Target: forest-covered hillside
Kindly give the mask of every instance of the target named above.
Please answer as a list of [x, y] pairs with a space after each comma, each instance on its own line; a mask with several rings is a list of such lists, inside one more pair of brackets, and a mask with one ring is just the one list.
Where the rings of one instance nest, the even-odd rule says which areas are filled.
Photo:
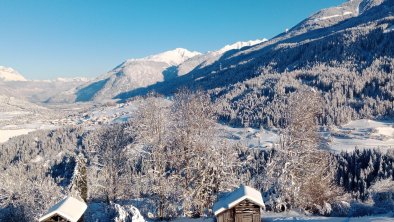
[[[160, 83], [121, 94], [117, 98], [125, 99], [138, 95], [142, 95], [150, 91], [154, 91], [164, 94], [171, 94], [178, 88], [183, 87], [208, 90], [218, 105], [221, 119], [236, 126], [268, 127], [273, 125], [278, 126], [282, 124], [279, 115], [285, 105], [288, 95], [298, 89], [310, 88], [322, 93], [324, 98], [324, 112], [319, 121], [323, 124], [338, 124], [345, 123], [351, 119], [393, 117], [394, 83], [394, 47], [393, 42], [394, 34], [392, 30], [394, 5], [392, 1], [362, 1], [358, 6], [355, 1], [339, 6], [353, 10], [357, 5], [359, 14], [344, 18], [324, 21], [315, 21], [319, 13], [302, 22], [294, 28], [268, 41], [244, 50], [227, 52], [216, 62], [209, 66], [196, 68], [188, 74], [167, 82]], [[312, 20], [321, 25], [315, 26], [311, 25]]]

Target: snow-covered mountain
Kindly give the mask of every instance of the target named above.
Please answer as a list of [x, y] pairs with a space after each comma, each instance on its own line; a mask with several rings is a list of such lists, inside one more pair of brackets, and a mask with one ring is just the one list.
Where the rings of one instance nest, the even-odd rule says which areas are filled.
[[[173, 77], [171, 74], [172, 68], [169, 67], [175, 67], [185, 61], [196, 56], [201, 55], [201, 53], [197, 52], [192, 52], [181, 48], [177, 48], [177, 49], [146, 57], [138, 59], [130, 59], [126, 61], [108, 73], [98, 78], [100, 80], [104, 79], [108, 79], [108, 81], [117, 83], [115, 86], [115, 91], [119, 92], [125, 90], [140, 87], [145, 87], [153, 84], [157, 82], [166, 80]], [[116, 90], [116, 86], [120, 89]], [[112, 89], [114, 86], [112, 83]]]
[[176, 48], [176, 49], [157, 54], [158, 55], [153, 55], [138, 59], [131, 59], [126, 61], [126, 63], [137, 62], [148, 62], [146, 61], [153, 62], [159, 62], [166, 63], [170, 65], [178, 65], [188, 59], [201, 54], [200, 52], [193, 51], [189, 51], [186, 49], [180, 48]]
[[92, 78], [84, 77], [68, 77], [70, 78], [64, 77], [58, 77], [58, 78], [51, 80], [35, 80], [33, 81], [40, 82], [61, 82], [65, 83], [74, 82], [88, 82], [92, 80]]
[[57, 78], [53, 80], [28, 80], [17, 71], [11, 67], [0, 66], [0, 95], [9, 96], [28, 101], [33, 102], [44, 102], [49, 98], [67, 90], [74, 88], [91, 80], [88, 78], [83, 77], [63, 78]]
[[0, 81], [26, 81], [26, 79], [18, 72], [12, 68], [3, 66], [0, 66]]
[[78, 86], [86, 83], [88, 79], [84, 78], [78, 78], [66, 79], [60, 78], [62, 79], [48, 80], [37, 80], [15, 81], [0, 81], [0, 95], [5, 95], [14, 97], [32, 102], [37, 103], [45, 102], [48, 98], [52, 97], [62, 92], [69, 90]]
[[[383, 28], [385, 33], [389, 33], [393, 26], [390, 22], [391, 17], [387, 17], [387, 13], [373, 13], [378, 7], [390, 11], [384, 4], [389, 5], [390, 1], [376, 0], [349, 0], [341, 5], [319, 11], [307, 18], [291, 29], [268, 41], [265, 39], [246, 42], [239, 42], [226, 46], [221, 49], [203, 54], [180, 48], [139, 59], [129, 59], [107, 73], [84, 85], [53, 97], [48, 102], [102, 101], [115, 98], [123, 99], [138, 95], [143, 95], [151, 90], [167, 94], [182, 86], [212, 89], [212, 88], [223, 87], [257, 76], [265, 69], [281, 73], [287, 70], [294, 70], [315, 64], [324, 64], [331, 61], [339, 61], [351, 59], [350, 63], [361, 59], [362, 55], [359, 48], [349, 43], [355, 40], [361, 42], [363, 33], [352, 31], [354, 28], [368, 32], [375, 29], [378, 24]], [[356, 40], [351, 38], [359, 36]], [[349, 41], [348, 45], [342, 44]], [[361, 60], [358, 64], [364, 64]], [[372, 58], [377, 58], [378, 54]], [[345, 50], [345, 46], [349, 48]]]
[[202, 53], [189, 51], [181, 48], [177, 48], [173, 50], [142, 58], [136, 59], [130, 59], [124, 62], [107, 73], [80, 87], [68, 91], [52, 98], [51, 98], [49, 102], [92, 101], [101, 101], [111, 99], [120, 93], [141, 87], [145, 87], [156, 83], [160, 81], [164, 81], [174, 77], [172, 72], [173, 68], [188, 59], [201, 54]]
[[181, 48], [177, 48], [173, 50], [164, 52], [158, 54], [136, 59], [130, 59], [124, 62], [107, 73], [84, 85], [53, 97], [48, 102], [53, 102], [96, 101], [104, 101], [113, 98], [122, 93], [137, 89], [149, 87], [159, 82], [165, 82], [177, 77], [185, 74], [191, 71], [198, 66], [203, 67], [211, 64], [216, 61], [224, 54], [230, 51], [235, 51], [267, 41], [266, 39], [243, 42], [237, 42], [231, 45], [227, 45], [221, 49], [203, 54], [198, 52], [194, 52]]
[[216, 51], [212, 52], [212, 54], [222, 54], [231, 50], [239, 50], [245, 47], [248, 47], [256, 45], [266, 41], [268, 41], [268, 39], [264, 39], [259, 39], [242, 42], [243, 41], [239, 41], [235, 43], [228, 45], [227, 45], [220, 49]]
[[242, 42], [241, 41], [231, 44], [227, 45], [220, 49], [215, 51], [211, 51], [204, 54], [199, 55], [192, 58], [179, 65], [177, 68], [178, 73], [178, 77], [186, 74], [190, 72], [195, 68], [197, 67], [201, 68], [210, 65], [218, 60], [226, 53], [232, 51], [236, 51], [249, 47], [268, 41], [267, 39], [256, 39], [258, 40], [253, 40]]
[[[284, 103], [286, 96], [300, 88], [312, 88], [321, 92], [326, 99], [325, 112], [327, 123], [342, 124], [352, 119], [382, 116], [392, 117], [394, 95], [393, 90], [394, 50], [394, 0], [355, 0], [346, 2], [339, 6], [322, 10], [302, 21], [293, 28], [268, 41], [230, 53], [225, 53], [211, 64], [205, 66], [200, 63], [195, 68], [189, 69], [170, 82], [164, 83], [158, 83], [144, 90], [136, 90], [121, 94], [116, 98], [125, 99], [145, 94], [149, 91], [169, 95], [178, 88], [183, 87], [191, 89], [204, 89], [209, 91], [222, 108], [222, 119], [239, 126], [250, 126], [259, 127], [266, 124], [276, 124], [280, 119], [279, 113], [281, 108], [285, 107]], [[187, 61], [179, 66], [180, 74], [184, 65], [193, 59]]]
[[311, 16], [307, 18], [291, 29], [289, 30], [290, 34], [294, 35], [302, 33], [321, 28], [327, 27], [355, 16], [358, 16], [359, 12], [359, 6], [362, 0], [352, 0], [346, 2], [339, 6], [323, 9], [319, 11]]
[[37, 113], [42, 111], [43, 112], [47, 111], [47, 109], [43, 107], [36, 104], [31, 103], [25, 100], [22, 100], [11, 96], [1, 95], [0, 93], [0, 112], [10, 112], [8, 113], [14, 112], [18, 113], [25, 112]]

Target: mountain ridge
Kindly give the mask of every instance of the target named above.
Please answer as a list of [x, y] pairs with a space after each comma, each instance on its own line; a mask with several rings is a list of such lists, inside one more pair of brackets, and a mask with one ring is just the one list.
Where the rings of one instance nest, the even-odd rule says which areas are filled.
[[167, 82], [179, 76], [189, 72], [199, 65], [207, 65], [212, 63], [219, 59], [222, 54], [232, 50], [237, 50], [267, 41], [266, 39], [258, 39], [245, 42], [237, 42], [233, 44], [227, 45], [220, 49], [215, 51], [211, 51], [204, 54], [195, 51], [191, 51], [182, 48], [178, 48], [142, 58], [132, 59], [128, 59], [110, 71], [98, 77], [92, 81], [78, 88], [72, 89], [51, 98], [46, 102], [53, 103], [72, 102], [103, 101], [110, 100], [119, 94], [135, 89], [148, 87], [159, 82]]
[[[213, 99], [218, 102], [222, 120], [238, 126], [249, 126], [258, 127], [272, 124], [276, 125], [280, 124], [281, 118], [278, 114], [286, 105], [287, 96], [298, 89], [307, 88], [312, 88], [321, 92], [326, 99], [325, 116], [320, 121], [327, 124], [332, 123], [338, 124], [346, 122], [352, 119], [393, 116], [394, 84], [394, 47], [393, 43], [394, 1], [371, 1], [373, 6], [358, 15], [339, 21], [322, 28], [312, 28], [308, 31], [291, 30], [265, 42], [236, 52], [225, 54], [217, 61], [205, 67], [198, 67], [186, 75], [180, 76], [167, 84], [161, 83], [120, 94], [116, 98], [124, 100], [135, 96], [144, 95], [151, 90], [161, 94], [170, 95], [179, 88], [184, 87], [190, 89], [203, 89], [211, 93]], [[340, 78], [341, 82], [337, 83]]]

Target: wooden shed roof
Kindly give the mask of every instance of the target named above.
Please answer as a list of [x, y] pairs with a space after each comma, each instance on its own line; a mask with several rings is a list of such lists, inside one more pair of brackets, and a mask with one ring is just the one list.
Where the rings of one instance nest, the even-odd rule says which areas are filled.
[[241, 202], [246, 199], [250, 201], [263, 208], [265, 207], [262, 197], [261, 193], [257, 190], [251, 187], [242, 185], [237, 189], [226, 196], [218, 200], [213, 206], [213, 211], [215, 215], [216, 216], [221, 213], [227, 210], [232, 208]]
[[87, 204], [82, 201], [76, 199], [72, 197], [67, 197], [62, 200], [49, 209], [48, 212], [39, 219], [40, 222], [44, 221], [54, 216], [54, 215], [58, 215], [71, 222], [77, 222], [81, 217], [87, 208]]

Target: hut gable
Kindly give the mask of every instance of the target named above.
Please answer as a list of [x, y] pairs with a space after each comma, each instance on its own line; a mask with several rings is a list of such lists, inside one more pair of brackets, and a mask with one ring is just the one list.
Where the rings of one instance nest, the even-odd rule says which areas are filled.
[[87, 204], [82, 201], [80, 201], [72, 197], [67, 197], [49, 209], [48, 212], [39, 219], [39, 222], [61, 221], [76, 222], [80, 219], [87, 208]]
[[261, 193], [257, 190], [251, 187], [247, 186], [242, 186], [237, 189], [215, 203], [213, 207], [213, 211], [216, 216], [226, 211], [235, 207], [235, 213], [238, 211], [258, 208], [259, 209], [265, 207], [262, 197]]

